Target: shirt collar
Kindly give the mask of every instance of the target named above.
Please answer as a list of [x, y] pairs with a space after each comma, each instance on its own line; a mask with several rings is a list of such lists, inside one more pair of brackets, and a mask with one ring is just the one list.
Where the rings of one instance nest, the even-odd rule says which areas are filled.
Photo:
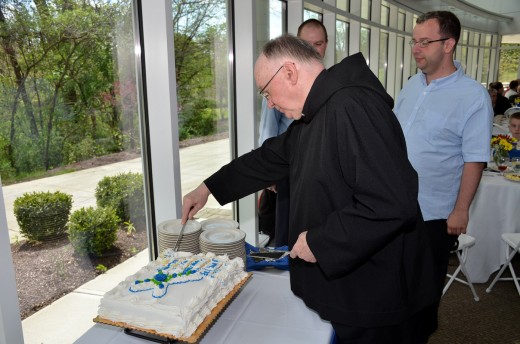
[[[464, 75], [464, 71], [462, 70], [462, 66], [459, 61], [453, 60], [454, 64], [456, 68], [456, 71], [449, 75], [444, 77], [433, 80], [430, 83], [430, 85], [438, 87], [441, 87], [452, 83], [459, 79], [460, 77]], [[426, 76], [421, 70], [420, 73], [420, 79], [424, 86], [428, 86], [426, 82]]]

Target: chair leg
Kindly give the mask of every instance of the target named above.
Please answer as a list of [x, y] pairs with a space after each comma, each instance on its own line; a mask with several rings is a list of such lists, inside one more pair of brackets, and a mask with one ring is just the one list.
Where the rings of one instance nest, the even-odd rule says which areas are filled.
[[[471, 280], [468, 276], [465, 266], [466, 259], [467, 253], [467, 248], [464, 248], [461, 255], [461, 251], [456, 251], [456, 254], [459, 261], [459, 265], [452, 275], [448, 274], [446, 275], [451, 278], [446, 284], [443, 290], [442, 295], [444, 295], [453, 282], [457, 281], [464, 284], [469, 286], [472, 292], [475, 301], [480, 301], [478, 296]], [[461, 270], [467, 280], [465, 281], [457, 277]]]
[[459, 265], [452, 275], [448, 274], [446, 275], [451, 278], [449, 280], [446, 284], [443, 290], [442, 294], [443, 296], [454, 281], [455, 281], [456, 277], [461, 270], [461, 266]]
[[[520, 287], [512, 266], [511, 262], [513, 258], [517, 252], [516, 250], [511, 250], [510, 246], [508, 244], [507, 258], [506, 262], [503, 264], [500, 270], [497, 274], [494, 279], [486, 290], [487, 293], [490, 293], [495, 284], [500, 280], [509, 280], [513, 279], [520, 296]], [[507, 267], [509, 267], [512, 273], [513, 278], [509, 279], [509, 278], [505, 279], [505, 278], [502, 279], [500, 278], [503, 273]]]
[[471, 280], [468, 274], [465, 266], [466, 258], [466, 250], [464, 250], [464, 253], [462, 257], [459, 252], [457, 252], [457, 256], [458, 256], [460, 262], [460, 266], [465, 277], [467, 282], [465, 284], [469, 285], [470, 288], [474, 297], [474, 301], [479, 301], [479, 297], [478, 296]]

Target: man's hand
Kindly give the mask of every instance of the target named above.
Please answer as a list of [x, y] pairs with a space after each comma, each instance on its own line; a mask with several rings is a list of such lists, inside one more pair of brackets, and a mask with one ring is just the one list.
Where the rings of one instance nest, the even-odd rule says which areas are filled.
[[293, 258], [297, 258], [297, 257], [307, 262], [314, 263], [318, 262], [317, 261], [307, 244], [306, 237], [307, 231], [301, 233], [300, 234], [297, 240], [290, 253], [290, 257]]
[[182, 218], [181, 223], [184, 224], [189, 219], [193, 219], [193, 216], [202, 208], [203, 208], [207, 201], [209, 196], [211, 193], [205, 184], [201, 183], [196, 189], [187, 194], [183, 197], [182, 214]]
[[459, 235], [465, 233], [469, 219], [468, 211], [454, 209], [448, 217], [447, 222], [447, 230], [449, 234], [454, 235]]

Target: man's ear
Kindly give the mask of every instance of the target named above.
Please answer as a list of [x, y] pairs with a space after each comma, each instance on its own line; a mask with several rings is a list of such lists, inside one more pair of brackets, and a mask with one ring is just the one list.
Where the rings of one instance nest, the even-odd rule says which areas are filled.
[[292, 84], [290, 85], [294, 85], [297, 83], [298, 79], [298, 70], [294, 62], [286, 62], [284, 65], [284, 69], [286, 73], [287, 80]]
[[455, 50], [455, 48], [456, 42], [454, 38], [450, 38], [444, 42], [445, 49], [444, 50], [448, 53]]

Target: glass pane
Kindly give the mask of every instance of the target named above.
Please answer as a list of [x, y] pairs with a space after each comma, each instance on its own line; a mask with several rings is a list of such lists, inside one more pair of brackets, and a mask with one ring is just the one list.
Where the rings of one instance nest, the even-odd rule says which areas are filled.
[[379, 53], [378, 76], [379, 79], [384, 87], [386, 88], [387, 73], [388, 53], [388, 43], [389, 35], [385, 32], [381, 32], [380, 36]]
[[401, 36], [397, 36], [396, 57], [396, 64], [395, 85], [394, 89], [399, 91], [396, 92], [398, 92], [402, 89], [403, 83], [404, 58], [405, 38]]
[[467, 61], [468, 49], [466, 46], [462, 46], [464, 47], [461, 47], [461, 57], [459, 62], [460, 62], [464, 70], [466, 70], [467, 66]]
[[341, 10], [348, 12], [349, 10], [349, 0], [337, 0], [336, 3], [336, 7]]
[[304, 9], [303, 16], [303, 21], [310, 19], [316, 19], [320, 21], [322, 21], [321, 19], [322, 15], [319, 13], [308, 9]]
[[468, 44], [469, 31], [465, 30], [463, 30], [463, 32], [461, 36], [462, 36], [460, 40], [462, 44]]
[[362, 18], [370, 20], [371, 18], [371, 0], [361, 0], [361, 16]]
[[349, 46], [348, 48], [349, 26], [348, 22], [340, 20], [336, 20], [336, 36], [335, 63], [339, 63], [342, 59], [348, 56]]
[[483, 52], [483, 61], [481, 75], [481, 80], [480, 78], [481, 83], [488, 84], [488, 80], [489, 68], [491, 49], [490, 50], [491, 44], [491, 35], [487, 34], [483, 35], [484, 43], [483, 41], [484, 47], [482, 48]]
[[286, 26], [285, 3], [278, 0], [271, 0], [267, 1], [261, 0], [256, 0], [257, 36], [257, 55], [259, 54], [262, 48], [267, 41], [281, 35], [286, 32]]
[[363, 55], [367, 61], [367, 65], [369, 65], [370, 49], [370, 29], [366, 27], [361, 27], [360, 34], [360, 51]]
[[[263, 0], [256, 0], [257, 36], [257, 51], [256, 55], [258, 56], [266, 42], [287, 32], [286, 13], [286, 3], [278, 0], [271, 0], [267, 2]], [[260, 126], [262, 97], [258, 96], [257, 100], [256, 122], [258, 129]]]
[[480, 34], [478, 33], [474, 33], [473, 45], [478, 46], [479, 46], [480, 42]]
[[501, 45], [499, 63], [498, 80], [508, 83], [510, 81], [518, 78], [517, 74], [519, 66], [518, 67], [518, 62], [520, 59], [520, 44], [512, 43], [502, 43]]
[[[136, 77], [132, 3], [128, 1], [64, 1], [60, 0], [32, 1], [4, 0], [0, 6], [0, 67], [1, 71], [0, 86], [0, 168], [5, 197], [22, 319], [26, 317], [95, 277], [99, 274], [147, 248], [147, 237], [141, 156], [140, 123]], [[40, 202], [31, 209], [30, 202]]]
[[404, 31], [405, 29], [405, 22], [406, 16], [405, 12], [399, 11], [398, 14], [398, 29]]
[[386, 6], [381, 6], [381, 24], [385, 26], [389, 26], [389, 20], [390, 12], [390, 8]]
[[[191, 3], [180, 0], [173, 0], [175, 59], [177, 86], [177, 99], [179, 111], [179, 138], [181, 142], [180, 163], [182, 186], [182, 193], [186, 194], [196, 188], [204, 179], [231, 159], [231, 146], [229, 137], [232, 115], [230, 111], [229, 88], [231, 83], [229, 75], [229, 49], [227, 16], [228, 12], [226, 0], [210, 0]], [[204, 208], [197, 213], [197, 218], [234, 218], [232, 204], [221, 206], [211, 195]], [[197, 164], [206, 168], [195, 174], [192, 166]], [[198, 145], [204, 144], [203, 149]]]

